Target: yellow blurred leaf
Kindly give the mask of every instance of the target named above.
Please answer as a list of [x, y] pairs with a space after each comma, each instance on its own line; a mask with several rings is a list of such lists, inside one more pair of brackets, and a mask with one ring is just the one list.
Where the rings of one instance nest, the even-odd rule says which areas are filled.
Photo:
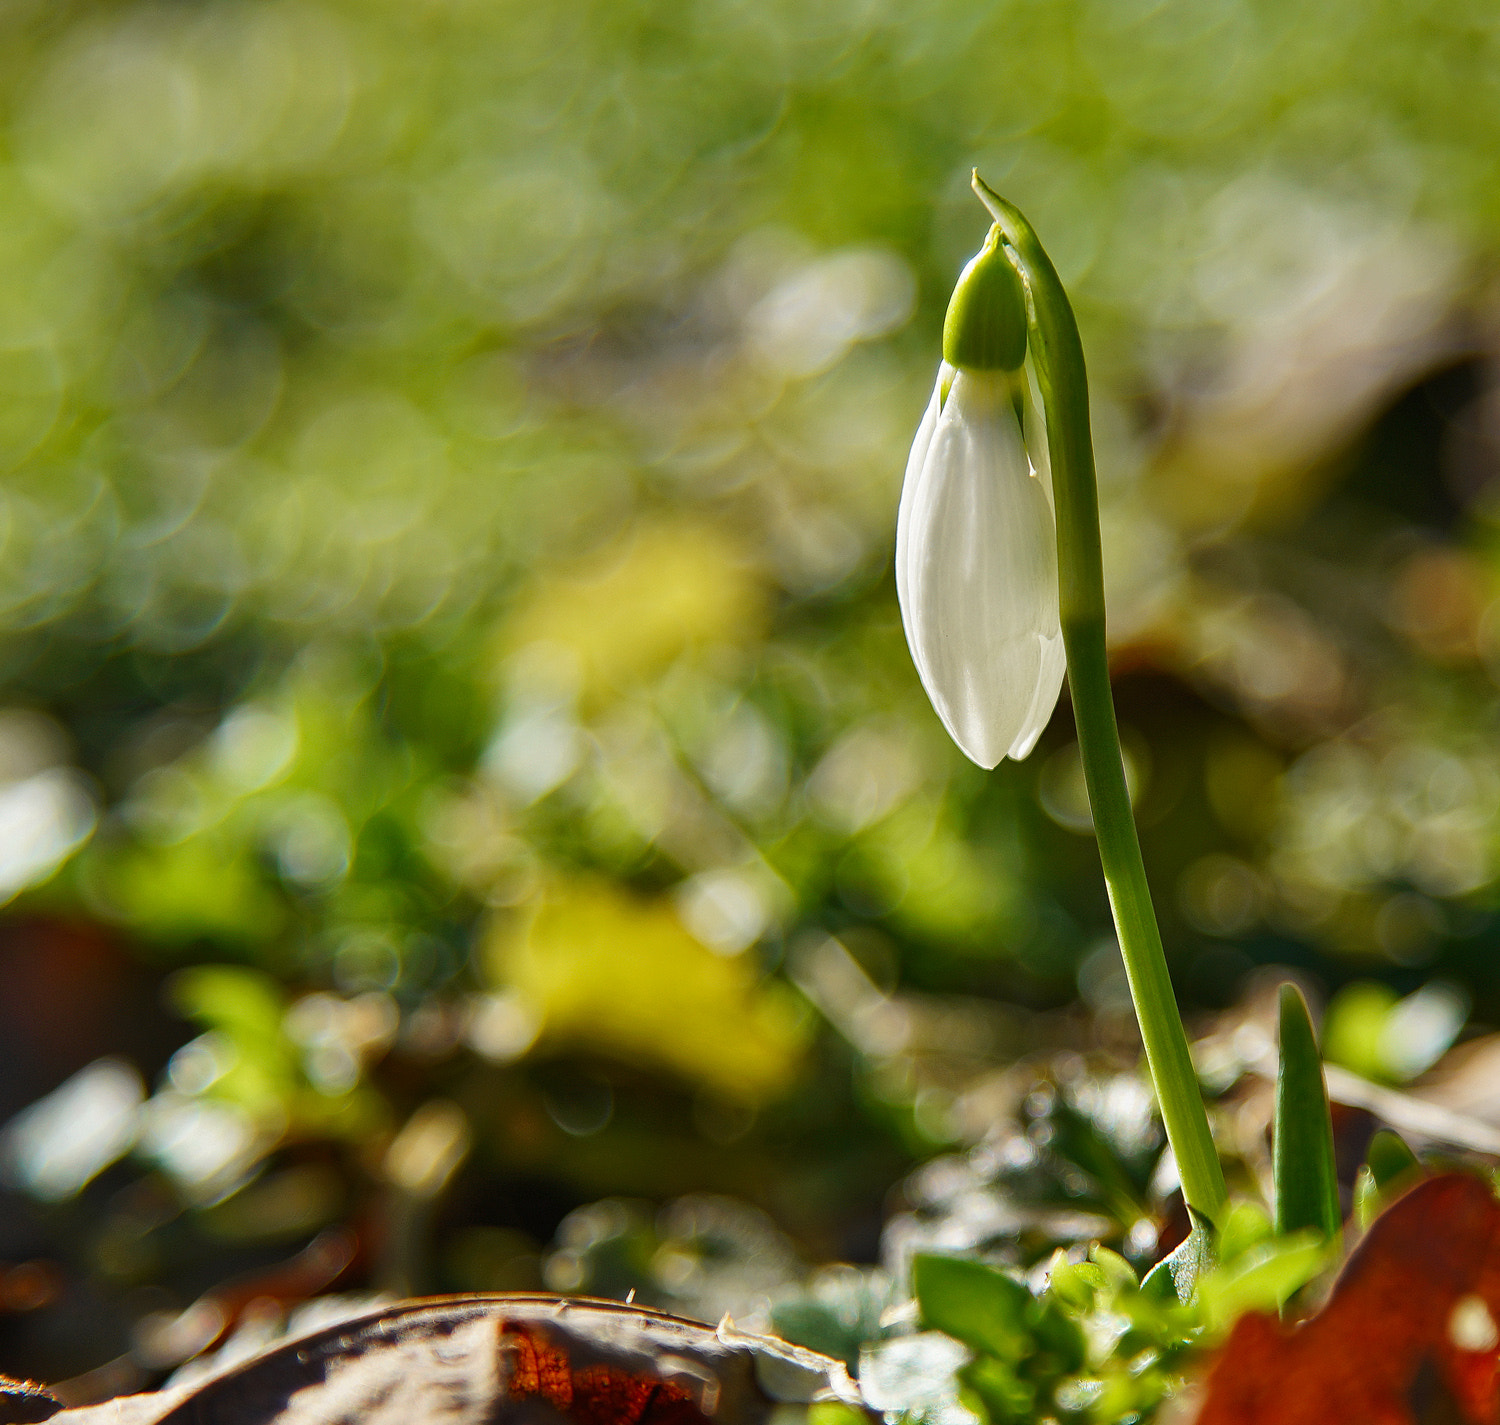
[[743, 1101], [762, 1102], [787, 1087], [796, 1072], [810, 1026], [791, 990], [780, 984], [760, 985], [753, 962], [745, 957], [714, 954], [686, 930], [668, 900], [641, 900], [601, 880], [577, 878], [552, 884], [524, 929], [498, 932], [491, 942], [493, 972], [538, 1016], [543, 1041], [588, 1045], [629, 1061], [662, 1067]]
[[577, 659], [582, 692], [590, 695], [652, 676], [692, 647], [741, 643], [757, 635], [763, 622], [765, 593], [756, 571], [725, 533], [710, 526], [680, 522], [642, 528], [622, 544], [616, 544], [571, 572], [538, 585], [506, 629], [507, 652], [539, 645], [565, 650]]
[[167, 944], [183, 945], [206, 937], [238, 944], [268, 941], [280, 931], [285, 921], [285, 907], [266, 885], [259, 868], [243, 847], [227, 846], [214, 837], [199, 836], [173, 845], [125, 848], [101, 862], [95, 873], [99, 911], [121, 920], [138, 933]]

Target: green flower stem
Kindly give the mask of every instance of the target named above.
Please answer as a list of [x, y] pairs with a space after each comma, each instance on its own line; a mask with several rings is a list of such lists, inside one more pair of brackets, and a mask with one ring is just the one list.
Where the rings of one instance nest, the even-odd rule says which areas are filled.
[[1043, 398], [1057, 522], [1061, 620], [1071, 697], [1101, 861], [1149, 1069], [1188, 1205], [1215, 1225], [1221, 1222], [1228, 1197], [1169, 976], [1127, 789], [1107, 663], [1103, 571], [1084, 355], [1073, 311], [1054, 266], [1022, 213], [984, 184], [975, 172], [973, 185], [1008, 241], [1028, 291], [1031, 350]]

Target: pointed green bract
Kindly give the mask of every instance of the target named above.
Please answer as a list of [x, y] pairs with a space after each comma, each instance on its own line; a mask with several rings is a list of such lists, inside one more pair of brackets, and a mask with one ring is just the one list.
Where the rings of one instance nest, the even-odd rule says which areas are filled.
[[1337, 1236], [1341, 1225], [1330, 1111], [1320, 1058], [1306, 1002], [1295, 985], [1282, 984], [1279, 997], [1280, 1057], [1274, 1126], [1273, 1157], [1276, 1231], [1282, 1235], [1313, 1228], [1325, 1239]]

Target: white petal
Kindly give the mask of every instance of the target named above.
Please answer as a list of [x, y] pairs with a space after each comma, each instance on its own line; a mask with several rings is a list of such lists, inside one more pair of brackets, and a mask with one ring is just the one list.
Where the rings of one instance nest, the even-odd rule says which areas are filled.
[[944, 387], [953, 378], [953, 369], [945, 362], [940, 365], [932, 395], [914, 439], [903, 482], [897, 521], [895, 565], [898, 599], [904, 617], [910, 601], [910, 549], [909, 530], [910, 514], [942, 407]]
[[1052, 637], [1038, 635], [1042, 650], [1034, 700], [1021, 727], [1007, 753], [1013, 760], [1023, 760], [1031, 751], [1050, 719], [1057, 702], [1066, 668], [1066, 657], [1063, 639], [1060, 632]]
[[1063, 669], [1059, 620], [1054, 518], [1042, 481], [1031, 473], [1006, 380], [960, 372], [955, 378], [914, 482], [910, 473], [900, 550], [903, 620], [918, 672], [941, 720], [962, 750], [979, 765], [993, 768], [1006, 754], [1022, 756], [1032, 748], [1056, 701]]

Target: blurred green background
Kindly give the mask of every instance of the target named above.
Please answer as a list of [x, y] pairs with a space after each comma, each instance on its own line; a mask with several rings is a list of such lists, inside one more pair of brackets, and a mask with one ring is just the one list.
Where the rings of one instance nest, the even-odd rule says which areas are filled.
[[[1229, 1007], [1263, 964], [1295, 965], [1346, 1008], [1329, 1048], [1355, 1070], [1400, 1083], [1500, 1016], [1500, 561], [1499, 24], [1479, 0], [1330, 0], [1313, 13], [1279, 0], [827, 0], [406, 0], [9, 0], [0, 11], [0, 1122], [0, 1368], [57, 1379], [114, 1358], [205, 1289], [313, 1245], [346, 1264], [301, 1292], [663, 1286], [658, 1298], [707, 1313], [826, 1261], [875, 1262], [892, 1186], [916, 1163], [985, 1133], [985, 1082], [1047, 1046], [1132, 1043], [1065, 699], [1033, 757], [984, 776], [949, 746], [910, 669], [890, 575], [895, 506], [907, 447], [932, 383], [946, 293], [988, 222], [967, 188], [973, 164], [1032, 217], [1074, 295], [1092, 368], [1117, 695], [1174, 976], [1190, 1010]], [[707, 1286], [722, 1237], [743, 1267], [732, 1288]]]

